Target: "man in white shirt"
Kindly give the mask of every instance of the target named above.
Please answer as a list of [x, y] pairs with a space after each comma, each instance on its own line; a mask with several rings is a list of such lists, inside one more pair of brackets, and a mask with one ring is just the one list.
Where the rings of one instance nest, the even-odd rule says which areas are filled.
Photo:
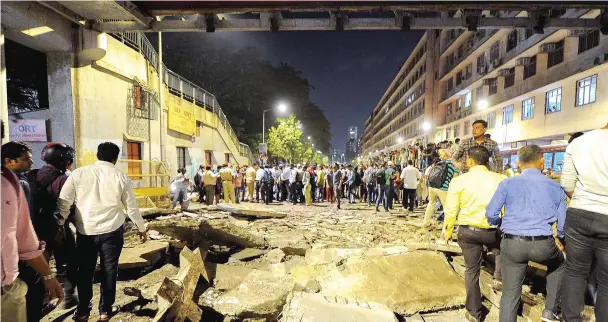
[[79, 277], [77, 285], [80, 300], [75, 315], [76, 319], [81, 320], [89, 316], [92, 296], [93, 277], [95, 272], [98, 255], [101, 256], [101, 296], [99, 306], [100, 320], [108, 320], [113, 313], [113, 306], [115, 299], [118, 264], [119, 258], [124, 242], [124, 230], [123, 225], [126, 218], [123, 208], [126, 208], [126, 215], [137, 225], [141, 238], [146, 241], [146, 231], [145, 222], [140, 214], [134, 193], [132, 183], [127, 175], [115, 168], [120, 151], [119, 147], [113, 143], [107, 142], [99, 145], [97, 155], [98, 160], [95, 164], [77, 169], [68, 178], [61, 191], [58, 201], [58, 211], [65, 220], [70, 213], [70, 207], [75, 203], [75, 225], [77, 230], [76, 255], [79, 259]]
[[[608, 124], [604, 127], [585, 134], [572, 141], [566, 149], [561, 178], [561, 184], [567, 195], [572, 198], [568, 208], [564, 227], [567, 254], [563, 282], [562, 311], [566, 321], [578, 322], [582, 321], [581, 313], [584, 308], [585, 287], [590, 271], [593, 259], [597, 260], [598, 282], [608, 269], [608, 203], [608, 150], [605, 145], [608, 140]], [[605, 283], [599, 283], [595, 314], [596, 321], [608, 321], [608, 291]]]
[[407, 165], [402, 171], [401, 176], [403, 183], [404, 197], [403, 195], [402, 202], [403, 208], [409, 210], [409, 212], [413, 212], [415, 204], [416, 194], [416, 190], [418, 186], [419, 180], [421, 179], [422, 175], [418, 168], [414, 167], [412, 160], [408, 160]]
[[[262, 188], [262, 180], [264, 177], [265, 172], [263, 167], [259, 166], [256, 170], [255, 184], [255, 188], [256, 202], [260, 202], [260, 194], [263, 194], [264, 192]], [[262, 200], [264, 200], [263, 196], [262, 195]]]

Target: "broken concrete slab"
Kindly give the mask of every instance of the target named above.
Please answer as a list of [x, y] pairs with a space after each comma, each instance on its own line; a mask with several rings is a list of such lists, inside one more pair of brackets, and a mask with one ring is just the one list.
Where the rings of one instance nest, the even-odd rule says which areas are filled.
[[282, 313], [282, 322], [333, 322], [338, 321], [361, 322], [375, 321], [376, 322], [397, 322], [395, 315], [389, 308], [381, 304], [356, 301], [334, 297], [328, 297], [318, 294], [310, 294], [302, 292], [293, 292], [288, 298]]
[[390, 246], [392, 247], [376, 248], [326, 248], [308, 249], [305, 256], [306, 264], [313, 265], [326, 263], [337, 262], [343, 259], [349, 258], [354, 256], [363, 257], [385, 256], [399, 254], [408, 252], [408, 248], [404, 246]]
[[272, 264], [276, 264], [281, 263], [284, 259], [286, 255], [285, 254], [281, 249], [276, 248], [271, 250], [264, 255], [264, 260]]
[[253, 248], [246, 248], [230, 256], [229, 260], [230, 262], [237, 261], [245, 261], [261, 257], [265, 254], [266, 254], [266, 251], [264, 250]]
[[280, 312], [291, 289], [291, 281], [289, 277], [285, 275], [275, 275], [268, 271], [253, 270], [238, 287], [223, 294], [213, 303], [212, 308], [218, 312], [225, 315], [242, 318], [259, 318], [263, 317], [272, 318], [276, 318]]
[[263, 205], [252, 203], [241, 203], [239, 204], [221, 204], [217, 205], [218, 209], [231, 213], [231, 214], [245, 217], [262, 219], [267, 218], [284, 218], [288, 215], [275, 209]]
[[410, 315], [420, 312], [456, 307], [464, 304], [466, 295], [463, 281], [437, 253], [421, 251], [382, 257], [361, 258], [355, 257], [345, 260], [341, 265], [327, 264], [299, 267], [294, 268], [291, 273], [295, 286], [304, 287], [311, 278], [315, 280], [321, 285], [321, 294], [328, 296], [339, 296], [354, 300], [359, 300], [384, 304], [394, 311], [400, 314]]
[[118, 269], [141, 268], [151, 266], [162, 259], [169, 246], [169, 243], [164, 241], [158, 241], [150, 240], [145, 243], [137, 245], [133, 247], [123, 249], [120, 255]]
[[307, 241], [305, 237], [301, 232], [289, 231], [285, 231], [283, 232], [279, 232], [268, 235], [267, 238], [268, 245], [273, 248], [280, 248], [285, 254], [289, 255], [293, 255], [304, 256], [306, 252], [310, 247], [310, 245]]
[[252, 247], [265, 247], [265, 242], [263, 237], [252, 234], [246, 229], [233, 225], [226, 219], [221, 219], [206, 221], [195, 219], [183, 218], [179, 220], [169, 220], [155, 221], [148, 223], [149, 229], [153, 229], [163, 234], [179, 240], [187, 241], [191, 245], [197, 246], [204, 241], [210, 241], [214, 244], [229, 246]]
[[221, 264], [217, 264], [215, 270], [215, 275], [212, 280], [214, 288], [220, 291], [224, 291], [231, 290], [235, 288], [240, 285], [249, 274], [255, 270], [250, 268], [239, 266], [234, 266]]
[[152, 208], [151, 208], [140, 208], [140, 213], [144, 218], [147, 217], [157, 216], [166, 215], [170, 215], [179, 213], [179, 211], [175, 209]]

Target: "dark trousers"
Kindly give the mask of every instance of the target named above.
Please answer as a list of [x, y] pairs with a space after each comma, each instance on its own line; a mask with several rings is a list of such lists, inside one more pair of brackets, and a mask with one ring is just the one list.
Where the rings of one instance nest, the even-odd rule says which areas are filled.
[[[61, 244], [54, 240], [50, 240], [46, 241], [46, 253], [54, 257], [58, 275], [64, 275], [63, 282], [63, 287], [66, 299], [73, 297], [75, 292], [78, 275], [77, 258], [73, 255], [76, 248], [76, 243], [73, 235], [69, 229], [69, 224], [66, 223], [64, 229], [65, 233], [61, 238]], [[43, 310], [45, 309], [46, 289], [39, 274], [29, 265], [25, 262], [19, 261], [19, 278], [28, 285], [28, 290], [26, 297], [27, 320], [37, 322], [42, 319]]]
[[375, 185], [367, 185], [367, 190], [368, 194], [367, 201], [369, 205], [370, 205], [375, 202], [375, 197], [377, 194], [377, 189], [373, 186]]
[[416, 198], [416, 189], [403, 189], [403, 197], [402, 204], [404, 209], [408, 209], [411, 212], [413, 212], [415, 204]]
[[205, 201], [206, 205], [213, 205], [213, 203], [215, 196], [215, 185], [207, 185], [206, 188], [206, 192]]
[[[254, 184], [255, 190], [256, 203], [260, 201], [261, 193], [263, 193], [262, 185], [261, 181], [257, 180], [256, 180]], [[262, 200], [264, 200], [263, 198], [262, 196]]]
[[462, 250], [466, 267], [465, 274], [466, 302], [465, 307], [470, 314], [474, 317], [481, 319], [482, 311], [481, 312], [482, 304], [481, 292], [479, 282], [482, 259], [483, 246], [486, 246], [496, 254], [496, 268], [494, 274], [494, 279], [500, 280], [500, 254], [499, 256], [500, 239], [499, 230], [474, 231], [464, 226], [460, 226], [458, 232], [458, 243]]
[[273, 190], [273, 186], [275, 185], [268, 183], [263, 183], [262, 186], [264, 190], [263, 201], [267, 204], [271, 203], [272, 202]]
[[79, 259], [79, 272], [78, 289], [80, 302], [77, 309], [78, 315], [88, 315], [92, 306], [91, 301], [93, 293], [93, 280], [98, 256], [100, 256], [101, 275], [100, 296], [99, 310], [100, 314], [107, 314], [112, 312], [112, 306], [115, 302], [118, 265], [119, 258], [124, 242], [124, 228], [122, 227], [112, 232], [99, 235], [77, 235], [77, 255]]
[[199, 194], [199, 198], [198, 202], [201, 203], [205, 202], [204, 201], [203, 187], [201, 186], [197, 186], [197, 190]]
[[385, 210], [388, 210], [388, 202], [387, 198], [388, 192], [388, 185], [383, 184], [385, 185], [380, 185], [377, 189], [378, 193], [376, 197], [376, 202], [375, 204], [377, 210], [381, 201]]
[[297, 193], [296, 189], [297, 183], [295, 182], [289, 184], [290, 196], [291, 201], [295, 204], [297, 203]]
[[516, 322], [518, 309], [519, 309], [523, 283], [528, 265], [528, 261], [533, 261], [547, 265], [546, 289], [547, 293], [545, 304], [545, 309], [549, 309], [553, 312], [557, 312], [561, 296], [561, 280], [564, 267], [564, 256], [557, 247], [554, 238], [535, 241], [526, 241], [504, 238], [501, 243], [502, 288], [502, 295], [500, 305], [500, 322]]
[[575, 208], [568, 208], [565, 224], [566, 249], [567, 255], [563, 280], [563, 296], [562, 309], [565, 322], [579, 322], [584, 321], [580, 315], [584, 308], [585, 282], [590, 274], [593, 258], [597, 261], [597, 296], [595, 308], [596, 321], [608, 321], [608, 216]]
[[281, 195], [280, 201], [284, 201], [289, 200], [290, 195], [289, 191], [291, 190], [288, 187], [288, 182], [286, 181], [282, 181], [280, 185]]
[[394, 187], [394, 183], [392, 181], [391, 183], [387, 185], [386, 192], [386, 196], [388, 210], [393, 208], [393, 199], [396, 192]]
[[342, 185], [340, 184], [334, 186], [335, 194], [336, 197], [335, 198], [337, 202], [337, 209], [340, 209], [340, 203], [342, 192]]

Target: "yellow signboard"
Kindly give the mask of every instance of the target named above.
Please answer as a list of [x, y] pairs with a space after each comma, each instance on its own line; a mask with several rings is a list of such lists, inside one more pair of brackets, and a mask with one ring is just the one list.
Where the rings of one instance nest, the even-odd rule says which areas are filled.
[[194, 112], [194, 106], [188, 103], [182, 104], [182, 101], [178, 100], [177, 102], [171, 100], [168, 105], [168, 128], [177, 132], [185, 134], [191, 136], [195, 136], [196, 132], [196, 118]]

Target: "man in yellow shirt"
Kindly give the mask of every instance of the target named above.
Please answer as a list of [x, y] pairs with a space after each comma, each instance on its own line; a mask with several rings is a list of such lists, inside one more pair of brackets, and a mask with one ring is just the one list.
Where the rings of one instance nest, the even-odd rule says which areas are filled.
[[469, 172], [454, 178], [449, 185], [446, 204], [444, 208], [445, 213], [444, 232], [444, 237], [447, 244], [451, 241], [454, 225], [458, 216], [458, 243], [462, 249], [466, 267], [465, 280], [467, 295], [465, 306], [467, 310], [466, 319], [470, 321], [481, 321], [482, 315], [482, 305], [479, 281], [483, 246], [486, 246], [496, 254], [496, 266], [494, 274], [494, 281], [501, 281], [500, 271], [499, 250], [501, 238], [500, 232], [496, 227], [489, 224], [485, 215], [487, 206], [490, 202], [500, 182], [506, 178], [504, 175], [489, 171], [488, 166], [491, 154], [484, 146], [475, 146], [470, 148], [468, 152], [469, 156], [466, 161]]
[[224, 198], [225, 203], [236, 203], [233, 181], [234, 178], [233, 171], [227, 164], [223, 164], [222, 168], [219, 173], [221, 177], [223, 190]]
[[258, 165], [259, 164], [255, 163], [253, 165], [246, 169], [245, 178], [248, 195], [248, 201], [253, 202], [254, 192], [254, 186]]

